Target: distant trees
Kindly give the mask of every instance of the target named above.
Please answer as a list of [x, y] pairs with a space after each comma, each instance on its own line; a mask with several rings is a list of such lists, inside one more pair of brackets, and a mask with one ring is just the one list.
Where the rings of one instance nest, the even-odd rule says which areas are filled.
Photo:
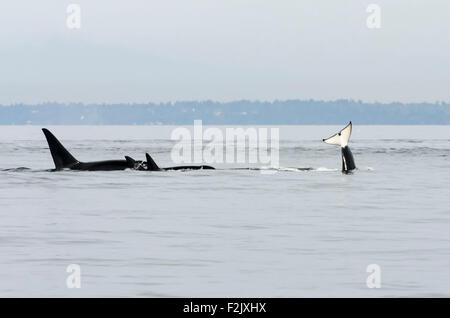
[[387, 104], [379, 103], [364, 103], [360, 101], [346, 100], [326, 101], [304, 100], [290, 100], [267, 102], [243, 100], [224, 103], [209, 101], [190, 101], [156, 104], [152, 103], [144, 104], [95, 104], [89, 105], [79, 104], [60, 104], [51, 102], [37, 105], [27, 105], [19, 104], [8, 106], [0, 106], [0, 125], [48, 124], [77, 125], [126, 125], [171, 124], [175, 125], [192, 124], [194, 120], [201, 119], [205, 125], [219, 124], [238, 125], [290, 125], [313, 124], [341, 124], [351, 120], [360, 124], [411, 124], [445, 125], [450, 124], [450, 104], [442, 102], [430, 103], [391, 103]]

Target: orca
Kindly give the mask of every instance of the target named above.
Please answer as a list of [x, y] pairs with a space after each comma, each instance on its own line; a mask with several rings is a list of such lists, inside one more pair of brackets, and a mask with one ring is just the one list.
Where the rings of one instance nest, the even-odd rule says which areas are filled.
[[46, 138], [55, 166], [55, 170], [60, 170], [65, 169], [87, 171], [107, 171], [131, 169], [137, 170], [148, 171], [184, 170], [214, 169], [213, 167], [207, 166], [183, 166], [164, 168], [159, 168], [147, 152], [146, 156], [148, 161], [135, 160], [129, 156], [125, 156], [125, 160], [111, 160], [91, 162], [82, 162], [76, 159], [47, 128], [43, 128], [42, 130]]
[[352, 130], [352, 122], [351, 122], [338, 133], [330, 137], [322, 140], [327, 144], [336, 145], [341, 147], [342, 163], [342, 172], [346, 174], [351, 173], [356, 167], [353, 155], [348, 145]]
[[195, 166], [178, 166], [162, 168], [158, 167], [158, 166], [154, 161], [151, 156], [147, 153], [146, 154], [146, 162], [147, 170], [152, 171], [159, 171], [180, 170], [199, 170], [206, 169], [204, 170], [212, 169], [216, 169], [213, 167], [205, 165]]
[[131, 169], [135, 169], [136, 162], [131, 158], [126, 156], [124, 160], [113, 160], [90, 162], [82, 162], [78, 160], [73, 156], [69, 152], [51, 132], [47, 129], [43, 128], [42, 130], [47, 140], [48, 145], [55, 165], [55, 170], [69, 169], [73, 170], [94, 171], [106, 171]]

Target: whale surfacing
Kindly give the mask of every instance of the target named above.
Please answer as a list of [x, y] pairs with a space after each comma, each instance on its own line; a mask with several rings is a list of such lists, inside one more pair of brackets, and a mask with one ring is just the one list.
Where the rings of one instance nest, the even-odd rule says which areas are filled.
[[195, 166], [179, 166], [162, 168], [158, 167], [158, 166], [154, 161], [151, 156], [147, 153], [146, 154], [146, 160], [147, 170], [152, 171], [160, 171], [181, 170], [206, 170], [213, 169], [213, 170], [216, 168], [209, 166], [205, 165]]
[[349, 173], [356, 168], [354, 160], [353, 155], [348, 145], [352, 130], [352, 122], [351, 122], [339, 132], [336, 134], [326, 139], [323, 139], [324, 142], [328, 144], [340, 146], [341, 147], [342, 163], [342, 173]]
[[82, 162], [76, 159], [61, 143], [48, 129], [43, 128], [42, 130], [46, 138], [55, 166], [55, 170], [60, 170], [64, 169], [88, 171], [107, 171], [131, 169], [135, 170], [148, 171], [186, 170], [215, 169], [210, 166], [180, 166], [164, 168], [159, 168], [150, 156], [149, 154], [146, 154], [146, 161], [135, 160], [129, 156], [125, 156], [125, 160], [112, 160], [89, 162]]
[[42, 130], [47, 140], [50, 150], [55, 166], [55, 170], [69, 169], [73, 170], [94, 171], [101, 171], [124, 170], [130, 168], [135, 168], [131, 158], [126, 158], [126, 160], [113, 160], [90, 162], [82, 162], [77, 160], [60, 142], [49, 130], [44, 128]]

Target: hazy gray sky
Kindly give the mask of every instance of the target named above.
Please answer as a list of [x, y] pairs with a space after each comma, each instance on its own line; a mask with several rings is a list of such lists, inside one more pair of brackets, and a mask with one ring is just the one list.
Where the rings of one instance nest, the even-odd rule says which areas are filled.
[[[347, 0], [308, 0], [132, 0], [112, 1], [86, 0], [75, 1], [51, 0], [29, 1], [1, 1], [0, 9], [0, 103], [35, 103], [47, 101], [73, 102], [149, 102], [203, 99], [226, 101], [240, 99], [327, 99], [349, 98], [367, 101], [450, 101], [450, 0], [375, 0], [369, 1]], [[81, 29], [69, 30], [66, 25], [66, 8], [71, 3], [81, 4]], [[371, 2], [381, 6], [381, 29], [370, 29], [366, 27], [367, 7]]]

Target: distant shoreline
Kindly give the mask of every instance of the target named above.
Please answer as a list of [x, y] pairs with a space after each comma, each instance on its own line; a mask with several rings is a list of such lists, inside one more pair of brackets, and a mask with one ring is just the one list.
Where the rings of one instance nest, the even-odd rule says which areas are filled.
[[[190, 127], [189, 123], [183, 124], [47, 124], [37, 123], [35, 124], [0, 124], [0, 127], [42, 127], [46, 126], [63, 127], [109, 127], [177, 127], [181, 126]], [[259, 127], [257, 126], [266, 127], [305, 127], [309, 126], [313, 127], [317, 126], [332, 127], [338, 127], [342, 125], [342, 124], [208, 124], [202, 125], [205, 127], [212, 126], [220, 128], [231, 127]], [[394, 127], [398, 126], [407, 127], [423, 127], [450, 126], [450, 124], [358, 124], [358, 126], [388, 127]]]
[[34, 105], [17, 104], [6, 106], [0, 106], [0, 125], [156, 125], [191, 125], [194, 120], [202, 120], [204, 125], [340, 125], [351, 120], [360, 125], [450, 125], [450, 103], [443, 102], [431, 103], [365, 103], [360, 101], [346, 100], [327, 101], [305, 100], [293, 100], [266, 102], [242, 100], [231, 102], [197, 101], [183, 101], [171, 103], [117, 104], [46, 103]]

